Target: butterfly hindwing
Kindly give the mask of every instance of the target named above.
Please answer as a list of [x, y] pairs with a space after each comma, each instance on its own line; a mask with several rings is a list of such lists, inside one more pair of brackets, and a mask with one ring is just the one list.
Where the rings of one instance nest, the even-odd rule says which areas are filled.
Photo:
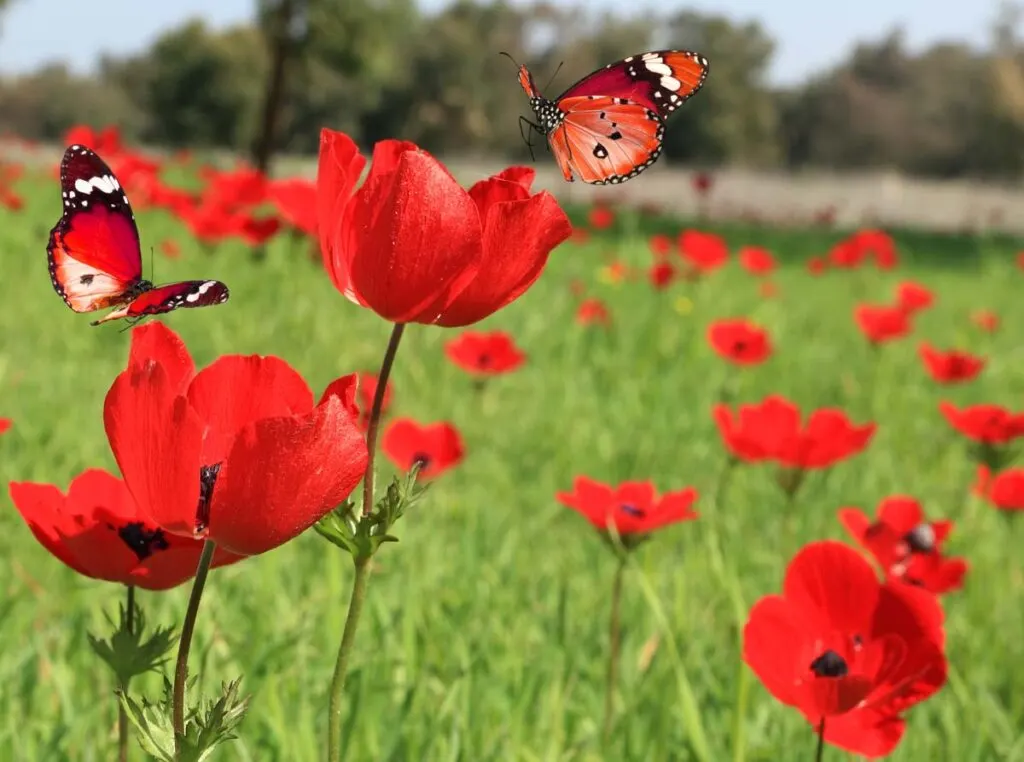
[[48, 246], [49, 269], [54, 289], [75, 312], [86, 312], [121, 303], [130, 296], [141, 280], [141, 252], [138, 231], [129, 202], [115, 175], [101, 158], [85, 146], [73, 145], [68, 147], [61, 162], [62, 216], [51, 231]]
[[681, 50], [663, 50], [648, 52], [629, 57], [609, 65], [585, 77], [565, 91], [556, 101], [561, 107], [563, 100], [584, 95], [598, 95], [620, 97], [638, 103], [658, 113], [663, 118], [669, 115], [703, 86], [709, 67], [708, 60], [698, 53]]
[[660, 154], [665, 122], [655, 112], [641, 104], [621, 98], [598, 96], [582, 96], [564, 100], [566, 115], [559, 126], [549, 134], [549, 138], [554, 156], [567, 180], [573, 180], [573, 175], [590, 184], [618, 184], [634, 177], [652, 164]]
[[170, 312], [177, 309], [210, 306], [226, 302], [229, 296], [229, 290], [224, 283], [214, 280], [192, 280], [162, 285], [146, 290], [128, 303], [114, 310], [102, 318], [91, 324], [96, 325], [112, 320], [123, 318], [138, 318]]

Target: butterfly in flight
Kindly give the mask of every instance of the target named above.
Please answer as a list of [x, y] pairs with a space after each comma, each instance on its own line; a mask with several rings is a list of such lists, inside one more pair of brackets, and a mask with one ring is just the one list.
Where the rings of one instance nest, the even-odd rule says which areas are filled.
[[545, 137], [565, 179], [572, 182], [577, 176], [585, 182], [596, 185], [619, 184], [636, 176], [654, 163], [661, 153], [666, 118], [704, 85], [709, 67], [707, 59], [693, 51], [663, 50], [634, 55], [609, 65], [583, 78], [553, 101], [542, 96], [526, 66], [517, 65], [519, 83], [528, 95], [537, 123], [520, 116], [521, 128], [524, 123]]
[[50, 233], [47, 249], [51, 280], [54, 288], [72, 310], [82, 313], [109, 307], [117, 307], [101, 319], [91, 322], [94, 326], [118, 318], [139, 319], [145, 316], [166, 313], [176, 309], [215, 305], [227, 301], [230, 292], [225, 284], [217, 280], [185, 281], [157, 286], [143, 278], [140, 239], [134, 216], [126, 194], [111, 169], [96, 153], [84, 146], [76, 144], [66, 148], [60, 167], [63, 214]]

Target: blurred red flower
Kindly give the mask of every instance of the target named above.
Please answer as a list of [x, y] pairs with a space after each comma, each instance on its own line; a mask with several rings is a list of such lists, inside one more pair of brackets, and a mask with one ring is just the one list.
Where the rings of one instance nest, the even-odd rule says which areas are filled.
[[[368, 371], [357, 372], [357, 387], [356, 401], [359, 413], [359, 423], [361, 430], [365, 432], [368, 427], [374, 397], [376, 393], [378, 377], [375, 373]], [[380, 414], [382, 419], [390, 406], [393, 395], [393, 385], [389, 379], [385, 387]]]
[[768, 280], [762, 280], [759, 284], [759, 293], [762, 298], [769, 299], [777, 297], [780, 293], [777, 285], [774, 281]]
[[851, 507], [839, 509], [838, 518], [853, 539], [870, 552], [887, 576], [921, 587], [935, 594], [942, 594], [961, 588], [968, 566], [963, 558], [946, 558], [940, 549], [953, 528], [953, 522], [948, 520], [928, 521], [919, 502], [908, 496], [890, 496], [878, 503], [875, 522], [871, 522], [860, 509]]
[[290, 178], [271, 181], [268, 190], [269, 197], [280, 215], [293, 227], [314, 238], [318, 238], [317, 217], [317, 202], [316, 183], [302, 178]]
[[583, 227], [572, 227], [569, 238], [570, 242], [577, 245], [583, 245], [590, 241], [590, 231]]
[[1015, 414], [1000, 406], [992, 404], [981, 404], [958, 408], [946, 400], [939, 403], [939, 410], [953, 428], [966, 437], [976, 442], [987, 445], [1002, 445], [1010, 442], [1024, 434], [1024, 413]]
[[739, 365], [753, 365], [762, 363], [769, 358], [772, 352], [772, 346], [767, 331], [745, 319], [727, 319], [716, 321], [710, 325], [707, 334], [708, 341], [717, 354], [727, 360]]
[[926, 287], [913, 281], [905, 281], [898, 284], [896, 291], [896, 302], [901, 309], [911, 315], [933, 305], [935, 300], [934, 293]]
[[420, 466], [418, 478], [432, 479], [457, 465], [464, 459], [464, 446], [459, 432], [451, 423], [443, 422], [422, 425], [411, 419], [404, 418], [393, 421], [386, 429], [382, 441], [382, 449], [385, 454], [398, 468], [408, 472], [417, 462]]
[[972, 322], [980, 329], [990, 333], [996, 332], [1000, 324], [1000, 320], [997, 314], [991, 310], [981, 309], [972, 312], [970, 317]]
[[669, 262], [656, 262], [648, 271], [648, 278], [653, 288], [657, 290], [662, 290], [671, 285], [676, 275], [676, 268]]
[[739, 405], [737, 418], [729, 406], [720, 403], [714, 406], [713, 415], [725, 445], [734, 456], [744, 461], [753, 462], [766, 460], [775, 461], [789, 468], [806, 469], [825, 468], [861, 452], [869, 443], [876, 429], [875, 422], [855, 426], [842, 410], [826, 408], [812, 411], [805, 426], [801, 426], [801, 411], [795, 404], [779, 395], [771, 395], [759, 403]]
[[741, 249], [738, 256], [741, 266], [750, 273], [757, 276], [770, 274], [775, 269], [776, 265], [775, 261], [770, 252], [764, 248], [752, 246], [746, 246]]
[[1024, 269], [1024, 251], [1019, 251], [1016, 256], [1016, 262], [1019, 269]]
[[726, 243], [720, 236], [710, 233], [689, 229], [682, 232], [679, 237], [678, 243], [681, 256], [699, 273], [707, 274], [725, 265], [728, 260], [729, 251]]
[[526, 356], [515, 344], [511, 336], [501, 331], [486, 333], [467, 331], [445, 344], [445, 352], [450, 361], [466, 372], [479, 375], [497, 375], [513, 371], [521, 366], [526, 361]]
[[248, 214], [242, 214], [239, 219], [239, 233], [243, 240], [251, 246], [259, 246], [264, 244], [279, 232], [281, 228], [281, 221], [278, 217], [272, 216], [258, 218]]
[[852, 549], [835, 541], [811, 543], [800, 550], [787, 566], [782, 594], [763, 597], [753, 606], [743, 632], [743, 658], [772, 695], [783, 704], [797, 708], [814, 728], [823, 726], [824, 741], [845, 750], [871, 758], [888, 755], [901, 740], [905, 726], [903, 712], [937, 692], [946, 682], [947, 664], [944, 653], [943, 613], [936, 597], [913, 586], [894, 582], [880, 583], [868, 562]]
[[630, 536], [646, 535], [670, 524], [696, 519], [698, 515], [692, 507], [697, 498], [697, 491], [691, 487], [658, 496], [652, 482], [625, 482], [615, 487], [582, 476], [575, 478], [572, 492], [558, 492], [556, 496], [559, 502], [583, 515], [598, 531], [604, 533], [613, 527], [618, 535], [622, 536], [627, 547], [631, 547]]
[[937, 350], [926, 342], [921, 342], [919, 346], [919, 354], [929, 375], [937, 382], [945, 384], [951, 384], [963, 382], [974, 379], [984, 367], [986, 362], [984, 358], [965, 352], [954, 350], [943, 352]]
[[662, 234], [653, 234], [649, 240], [649, 247], [656, 260], [664, 259], [670, 255], [673, 247], [672, 239], [668, 235]]
[[993, 476], [990, 468], [984, 465], [979, 465], [977, 471], [977, 478], [972, 490], [974, 494], [986, 499], [1000, 510], [1013, 511], [1024, 510], [1024, 468], [1019, 467], [1006, 469]]
[[12, 420], [7, 418], [0, 418], [0, 435], [6, 432], [12, 427]]
[[588, 216], [588, 221], [591, 228], [595, 230], [604, 230], [612, 226], [615, 220], [615, 214], [611, 208], [603, 204], [595, 204], [590, 210]]
[[610, 325], [611, 321], [611, 316], [609, 311], [604, 302], [596, 298], [588, 298], [581, 303], [578, 308], [576, 314], [577, 322], [583, 325], [599, 324], [606, 327]]
[[15, 212], [21, 211], [24, 206], [24, 202], [21, 196], [11, 190], [0, 187], [0, 206], [10, 211]]
[[134, 328], [127, 368], [115, 380], [105, 399], [104, 421], [111, 448], [134, 499], [163, 530], [190, 538], [206, 537], [227, 550], [247, 556], [265, 552], [295, 537], [344, 500], [361, 480], [367, 463], [367, 447], [357, 423], [355, 374], [331, 382], [317, 405], [305, 380], [285, 362], [275, 357], [224, 355], [198, 373], [182, 340], [160, 322]]
[[828, 260], [822, 257], [815, 256], [809, 258], [806, 265], [809, 273], [813, 276], [817, 276], [823, 274], [828, 268]]
[[854, 318], [859, 328], [866, 338], [873, 344], [879, 344], [906, 336], [911, 330], [911, 322], [907, 313], [899, 306], [894, 306], [867, 304], [858, 304], [854, 311]]
[[113, 125], [108, 126], [99, 131], [94, 130], [91, 126], [83, 125], [75, 125], [64, 133], [64, 145], [82, 144], [88, 147], [97, 153], [105, 157], [108, 161], [119, 154], [122, 148], [121, 138], [119, 128]]
[[[66, 496], [54, 485], [25, 482], [11, 482], [9, 488], [11, 499], [38, 541], [53, 555], [75, 571], [85, 576], [153, 590], [169, 589], [191, 579], [196, 570], [202, 547], [202, 541], [170, 534], [161, 529], [139, 508], [122, 480], [101, 469], [90, 469], [73, 478]], [[212, 565], [223, 566], [243, 558], [218, 548]]]
[[166, 239], [160, 243], [160, 249], [161, 253], [169, 258], [174, 259], [178, 258], [181, 252], [180, 245], [174, 239]]
[[692, 186], [694, 190], [698, 195], [703, 196], [707, 195], [713, 187], [714, 179], [710, 173], [702, 171], [694, 174], [692, 181]]
[[324, 263], [336, 287], [346, 296], [391, 321], [463, 326], [479, 321], [520, 297], [540, 276], [552, 249], [569, 237], [572, 226], [551, 193], [530, 194], [534, 170], [515, 166], [464, 191], [437, 159], [408, 142], [386, 140], [376, 144], [369, 173], [359, 190], [354, 190], [365, 163], [354, 142], [344, 134], [323, 129], [321, 139], [317, 186], [319, 233]]

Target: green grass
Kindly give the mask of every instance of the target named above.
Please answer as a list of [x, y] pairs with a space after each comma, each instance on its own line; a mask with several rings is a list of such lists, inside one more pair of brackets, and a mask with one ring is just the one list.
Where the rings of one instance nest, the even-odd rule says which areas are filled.
[[[486, 762], [697, 760], [711, 761], [812, 759], [815, 738], [796, 711], [777, 704], [740, 662], [739, 635], [747, 609], [759, 596], [778, 591], [787, 559], [807, 540], [845, 537], [834, 515], [841, 505], [870, 509], [885, 495], [905, 492], [921, 499], [931, 514], [958, 520], [949, 549], [972, 562], [965, 590], [945, 598], [951, 679], [938, 695], [910, 712], [908, 732], [892, 759], [907, 762], [1024, 760], [1024, 569], [1020, 561], [1024, 522], [1010, 522], [968, 497], [974, 466], [935, 408], [943, 395], [958, 403], [989, 401], [1022, 407], [1020, 274], [1012, 264], [1015, 241], [900, 234], [904, 264], [898, 271], [808, 276], [803, 260], [828, 249], [837, 233], [733, 227], [723, 229], [731, 244], [764, 244], [782, 259], [777, 300], [760, 299], [755, 282], [734, 263], [697, 288], [681, 284], [655, 295], [643, 279], [615, 286], [599, 283], [596, 272], [609, 255], [644, 267], [650, 261], [643, 233], [631, 231], [561, 248], [532, 292], [479, 327], [510, 330], [530, 357], [526, 367], [474, 394], [470, 380], [445, 361], [441, 345], [456, 333], [417, 325], [408, 330], [396, 365], [394, 414], [458, 424], [469, 454], [396, 529], [401, 541], [378, 554], [349, 679], [345, 759]], [[302, 762], [323, 759], [326, 697], [352, 576], [349, 559], [310, 531], [283, 548], [210, 575], [191, 660], [207, 691], [240, 674], [255, 697], [240, 740], [218, 750], [213, 759]], [[45, 265], [46, 232], [60, 210], [57, 189], [51, 182], [30, 186], [27, 210], [16, 216], [0, 211], [0, 390], [0, 415], [14, 418], [14, 428], [0, 439], [3, 480], [67, 481], [87, 466], [115, 467], [102, 427], [102, 397], [125, 362], [129, 336], [70, 313], [51, 290]], [[118, 587], [78, 577], [40, 548], [5, 496], [0, 547], [7, 571], [0, 657], [0, 759], [21, 762], [113, 760], [115, 720], [112, 677], [87, 648], [86, 631], [102, 632], [124, 593]], [[241, 244], [204, 256], [178, 224], [160, 212], [139, 215], [145, 249], [173, 236], [186, 248], [177, 262], [156, 255], [156, 279], [218, 277], [231, 284], [227, 305], [168, 316], [202, 366], [221, 353], [278, 354], [302, 372], [317, 393], [339, 374], [378, 366], [390, 327], [337, 294], [324, 273], [280, 238], [263, 264], [253, 265]], [[716, 503], [712, 498], [726, 457], [709, 412], [725, 378], [734, 378], [737, 402], [782, 392], [806, 407], [840, 404], [858, 421], [876, 418], [880, 429], [866, 453], [809, 479], [790, 510], [765, 468], [740, 468]], [[700, 520], [668, 529], [638, 551], [623, 597], [625, 629], [619, 718], [610, 749], [599, 744], [610, 586], [616, 563], [583, 520], [553, 499], [580, 473], [608, 481], [651, 478], [662, 491], [692, 485], [700, 491]], [[938, 305], [918, 319], [914, 338], [883, 347], [877, 369], [850, 316], [857, 298], [884, 301], [900, 278], [917, 279], [938, 291]], [[765, 366], [737, 372], [713, 355], [703, 336], [711, 318], [744, 314], [770, 328], [778, 352]], [[975, 348], [992, 358], [980, 380], [963, 388], [939, 389], [926, 378], [916, 354], [917, 339]], [[614, 328], [608, 333], [575, 325], [571, 279], [582, 278], [613, 310]], [[189, 588], [139, 596], [152, 624], [179, 624]], [[991, 307], [1003, 317], [1003, 330], [990, 338], [969, 324], [968, 312]], [[638, 660], [653, 637], [660, 643], [648, 670]], [[693, 311], [683, 316], [673, 306], [681, 295], [692, 299]], [[136, 684], [156, 698], [156, 679]], [[833, 748], [825, 759], [851, 759]]]

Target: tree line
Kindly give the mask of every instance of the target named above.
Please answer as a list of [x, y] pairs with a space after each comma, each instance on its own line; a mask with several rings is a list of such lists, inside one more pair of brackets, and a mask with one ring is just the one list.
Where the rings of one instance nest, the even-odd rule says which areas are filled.
[[680, 47], [699, 51], [712, 61], [706, 88], [672, 117], [664, 146], [667, 159], [693, 167], [735, 165], [770, 168], [892, 169], [923, 176], [1015, 179], [1024, 169], [1024, 48], [1017, 36], [1019, 12], [1005, 4], [992, 23], [991, 39], [983, 49], [950, 42], [911, 52], [900, 29], [857, 45], [846, 61], [791, 88], [771, 87], [765, 76], [777, 45], [760, 23], [686, 11], [660, 17], [599, 13], [585, 7], [568, 8], [541, 1], [529, 6], [459, 0], [432, 14], [420, 11], [413, 0], [257, 0], [252, 22], [220, 31], [194, 19], [167, 31], [138, 56], [102, 58], [95, 76], [82, 77], [57, 64], [0, 82], [0, 130], [36, 139], [57, 140], [71, 124], [119, 124], [126, 138], [167, 147], [221, 147], [248, 151], [263, 165], [272, 151], [315, 153], [320, 125], [344, 130], [365, 145], [385, 137], [407, 138], [436, 153], [521, 158], [526, 155], [517, 120], [529, 109], [504, 50], [529, 65], [541, 85], [558, 71], [546, 94], [552, 97], [581, 76], [620, 57], [646, 49]]

